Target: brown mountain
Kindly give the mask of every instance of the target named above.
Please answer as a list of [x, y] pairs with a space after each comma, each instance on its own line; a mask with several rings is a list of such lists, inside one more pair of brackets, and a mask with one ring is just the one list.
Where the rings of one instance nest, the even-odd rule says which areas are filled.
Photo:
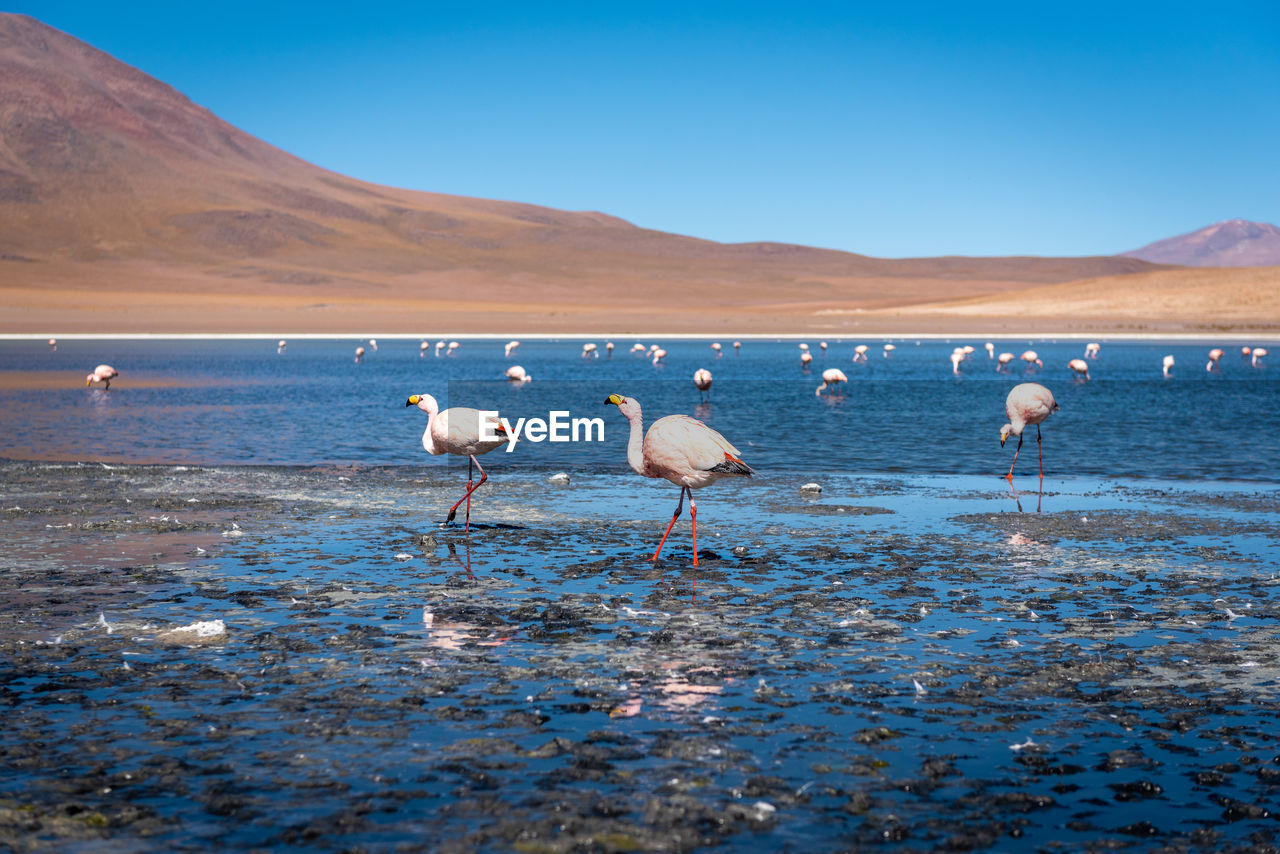
[[1192, 232], [1152, 243], [1139, 249], [1124, 253], [1124, 257], [1136, 258], [1162, 264], [1214, 267], [1280, 266], [1280, 228], [1270, 224], [1233, 219], [1214, 224]]
[[860, 324], [860, 311], [1000, 293], [1036, 285], [1154, 270], [1152, 264], [1132, 258], [941, 258], [890, 260], [800, 246], [768, 243], [723, 244], [640, 228], [608, 215], [395, 189], [355, 180], [311, 165], [231, 126], [162, 82], [30, 17], [0, 14], [0, 305], [5, 306], [0, 331], [171, 331], [504, 330], [756, 329], [845, 328]]

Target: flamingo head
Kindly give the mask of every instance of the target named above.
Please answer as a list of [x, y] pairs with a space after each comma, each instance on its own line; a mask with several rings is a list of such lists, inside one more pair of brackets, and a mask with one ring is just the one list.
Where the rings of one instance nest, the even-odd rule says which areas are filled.
[[1007, 423], [1001, 427], [999, 435], [1001, 447], [1003, 447], [1008, 437], [1013, 431], [1012, 425]]
[[90, 386], [97, 378], [96, 375], [91, 373], [91, 374], [87, 375], [86, 380], [86, 387]]
[[439, 412], [438, 404], [435, 398], [427, 393], [420, 395], [413, 395], [408, 398], [405, 406], [415, 406], [429, 415], [433, 416]]
[[622, 414], [630, 420], [640, 415], [641, 409], [639, 402], [632, 398], [628, 398], [618, 394], [611, 394], [603, 403], [616, 405]]

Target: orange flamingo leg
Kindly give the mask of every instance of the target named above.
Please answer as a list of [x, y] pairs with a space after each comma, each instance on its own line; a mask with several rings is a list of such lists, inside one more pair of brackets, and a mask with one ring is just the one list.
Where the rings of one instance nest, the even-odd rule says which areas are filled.
[[[466, 532], [469, 533], [469, 515], [471, 494], [487, 481], [487, 475], [481, 465], [472, 455], [469, 459], [468, 488], [466, 493], [450, 510], [445, 522], [452, 522], [456, 515], [456, 511], [461, 504], [466, 503]], [[472, 483], [472, 464], [480, 471], [481, 477], [478, 482]]]
[[681, 514], [686, 487], [681, 487], [680, 498], [677, 507], [657, 548], [650, 560], [657, 561], [664, 544], [675, 522]]
[[[1037, 445], [1039, 461], [1039, 478], [1041, 482], [1043, 479], [1043, 461], [1042, 450], [1041, 435], [1039, 426], [1037, 423]], [[1041, 483], [1041, 492], [1043, 488]]]
[[1015, 455], [1008, 474], [1007, 473], [1006, 478], [1011, 484], [1013, 479], [1013, 472], [1021, 447], [1023, 438], [1022, 434], [1019, 434], [1019, 442], [1015, 451]]
[[691, 490], [689, 494], [690, 500], [690, 507], [692, 530], [693, 560], [693, 566], [698, 567], [698, 556], [696, 526], [696, 507]]

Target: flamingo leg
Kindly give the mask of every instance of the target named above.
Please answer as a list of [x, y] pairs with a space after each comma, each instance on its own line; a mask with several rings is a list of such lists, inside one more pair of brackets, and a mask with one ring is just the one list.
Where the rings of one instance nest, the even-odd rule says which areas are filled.
[[[1037, 423], [1037, 444], [1039, 463], [1039, 477], [1040, 481], [1043, 481], [1043, 461], [1042, 450], [1041, 435], [1039, 426]], [[1041, 490], [1043, 488], [1041, 483]]]
[[[466, 530], [469, 534], [469, 514], [471, 494], [487, 481], [487, 475], [478, 461], [473, 455], [469, 459], [468, 488], [467, 493], [456, 503], [452, 506], [445, 522], [451, 522], [455, 519], [457, 508], [466, 501]], [[472, 483], [472, 464], [480, 471], [481, 477], [478, 482]]]
[[682, 510], [685, 491], [687, 487], [681, 487], [680, 498], [678, 505], [654, 554], [649, 560], [657, 561], [662, 548], [675, 522], [681, 514]]
[[693, 564], [696, 568], [698, 565], [698, 556], [696, 526], [696, 507], [691, 490], [689, 493], [692, 530]]
[[1019, 442], [1015, 451], [1015, 455], [1008, 474], [1007, 473], [1006, 478], [1012, 485], [1013, 473], [1021, 447], [1023, 439], [1022, 434], [1019, 434]]

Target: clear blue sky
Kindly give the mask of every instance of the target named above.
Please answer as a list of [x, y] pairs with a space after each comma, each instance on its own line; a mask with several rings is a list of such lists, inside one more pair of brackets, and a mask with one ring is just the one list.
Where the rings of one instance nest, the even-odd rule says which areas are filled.
[[349, 3], [106, 3], [97, 1], [10, 4], [164, 80], [230, 122], [288, 151], [332, 170], [382, 184], [614, 214], [642, 226], [724, 241], [777, 240], [885, 256], [1113, 254], [1227, 218], [1280, 222], [1280, 2], [1194, 3], [774, 3]]

